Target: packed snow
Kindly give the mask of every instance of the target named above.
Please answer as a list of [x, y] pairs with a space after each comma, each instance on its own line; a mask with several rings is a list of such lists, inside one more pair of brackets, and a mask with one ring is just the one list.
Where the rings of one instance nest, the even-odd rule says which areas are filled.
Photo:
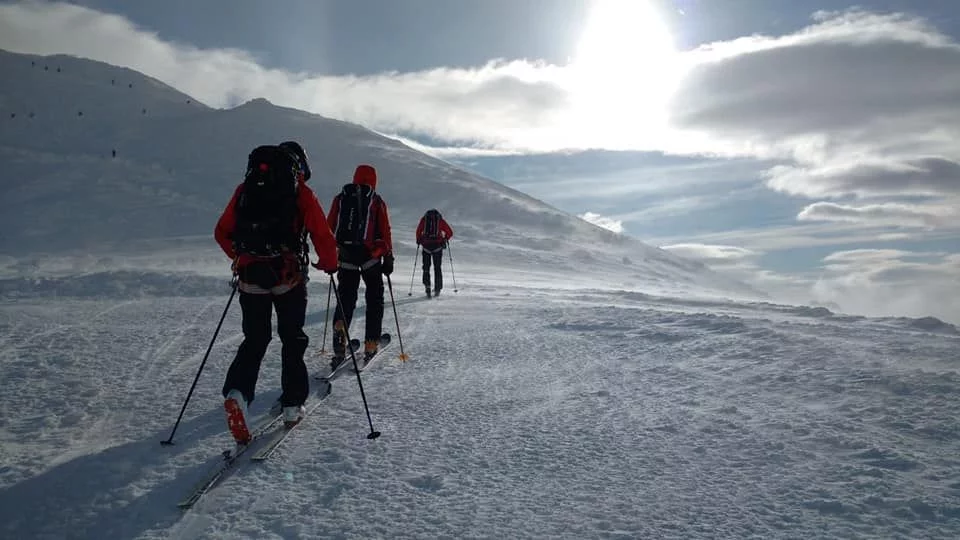
[[[406, 363], [394, 344], [389, 357], [362, 376], [373, 423], [382, 436], [372, 442], [355, 378], [341, 376], [325, 403], [268, 463], [245, 463], [186, 514], [175, 506], [231, 443], [224, 429], [219, 388], [240, 337], [237, 310], [231, 310], [172, 447], [163, 447], [228, 294], [213, 297], [13, 300], [3, 303], [3, 450], [0, 530], [8, 538], [487, 538], [491, 537], [716, 538], [956, 537], [960, 520], [956, 411], [960, 405], [956, 354], [960, 341], [953, 327], [927, 329], [911, 320], [875, 320], [774, 305], [687, 301], [624, 291], [571, 290], [513, 281], [475, 279], [469, 266], [460, 268], [457, 294], [448, 289], [434, 300], [393, 285]], [[279, 394], [279, 347], [273, 344], [265, 362], [254, 411], [264, 409]], [[309, 333], [318, 351], [323, 330], [326, 287], [313, 283]], [[323, 357], [310, 354], [310, 368], [321, 369]], [[397, 334], [390, 310], [384, 324]]]
[[[960, 372], [960, 331], [937, 318], [865, 318], [816, 307], [781, 305], [704, 267], [568, 216], [546, 204], [354, 126], [259, 102], [220, 112], [132, 71], [67, 57], [38, 57], [1, 53], [0, 68], [14, 76], [0, 90], [0, 159], [18, 172], [31, 171], [31, 182], [3, 181], [0, 214], [6, 234], [0, 250], [0, 524], [2, 538], [953, 538], [960, 536]], [[395, 338], [386, 356], [361, 377], [377, 439], [366, 439], [370, 427], [354, 374], [335, 380], [332, 394], [267, 462], [241, 463], [189, 511], [176, 506], [233, 443], [225, 428], [220, 392], [223, 377], [241, 339], [239, 309], [234, 299], [170, 447], [159, 443], [168, 438], [230, 296], [229, 265], [212, 240], [212, 229], [252, 145], [288, 138], [304, 140], [324, 207], [358, 162], [375, 163], [394, 222], [398, 257], [383, 325]], [[445, 289], [437, 299], [424, 297], [413, 238], [415, 219], [427, 208], [439, 207], [457, 232], [444, 261]], [[310, 284], [308, 367], [321, 372], [329, 349], [327, 277], [315, 273]], [[84, 112], [93, 129], [54, 129], [64, 118], [10, 117], [8, 108], [70, 111], [70, 101], [105, 104], [101, 116]], [[265, 357], [253, 413], [263, 412], [279, 394], [279, 340], [274, 339]], [[129, 106], [104, 96], [131, 91]], [[362, 299], [353, 329], [362, 328]]]

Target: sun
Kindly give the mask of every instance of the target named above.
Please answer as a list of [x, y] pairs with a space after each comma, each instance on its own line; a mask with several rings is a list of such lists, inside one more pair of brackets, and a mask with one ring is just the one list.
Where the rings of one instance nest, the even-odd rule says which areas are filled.
[[631, 64], [635, 67], [654, 67], [668, 60], [675, 53], [671, 34], [649, 2], [642, 0], [596, 0], [576, 50], [573, 65], [602, 74], [615, 74], [625, 71]]
[[572, 114], [578, 130], [591, 130], [591, 139], [600, 131], [609, 139], [650, 135], [655, 127], [665, 124], [667, 103], [680, 77], [681, 66], [671, 33], [655, 7], [647, 0], [595, 0], [585, 29], [579, 40], [574, 57], [568, 67], [569, 83], [572, 99]]

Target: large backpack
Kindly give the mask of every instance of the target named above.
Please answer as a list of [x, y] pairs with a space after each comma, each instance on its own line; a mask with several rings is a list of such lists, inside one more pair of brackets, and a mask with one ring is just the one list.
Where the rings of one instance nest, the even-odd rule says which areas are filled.
[[374, 215], [372, 208], [376, 194], [371, 186], [364, 184], [345, 184], [341, 192], [338, 218], [336, 228], [333, 232], [339, 245], [348, 246], [354, 245], [358, 246], [365, 244], [367, 240], [374, 240], [370, 236], [376, 228], [374, 223], [372, 227], [370, 222]]
[[236, 224], [233, 236], [233, 241], [238, 254], [247, 254], [259, 257], [271, 257], [290, 252], [298, 254], [303, 250], [304, 242], [302, 226], [297, 227], [300, 220], [297, 199], [297, 193], [299, 164], [295, 156], [278, 146], [266, 145], [257, 147], [250, 153], [242, 190], [235, 206]]
[[422, 240], [435, 242], [441, 240], [440, 233], [440, 222], [442, 217], [438, 210], [432, 209], [426, 212], [424, 216], [424, 227], [422, 233]]

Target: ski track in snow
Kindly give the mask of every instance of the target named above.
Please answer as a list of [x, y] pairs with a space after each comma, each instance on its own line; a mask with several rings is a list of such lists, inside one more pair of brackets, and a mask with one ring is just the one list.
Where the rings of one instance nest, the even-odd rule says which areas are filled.
[[[503, 537], [625, 538], [772, 538], [899, 537], [952, 538], [960, 534], [960, 481], [957, 471], [960, 395], [956, 334], [923, 332], [903, 320], [867, 319], [772, 305], [701, 302], [606, 291], [567, 291], [554, 288], [477, 285], [455, 293], [448, 289], [437, 299], [397, 296], [404, 349], [412, 359], [401, 364], [399, 342], [362, 380], [379, 440], [366, 440], [369, 427], [353, 374], [335, 380], [333, 394], [269, 462], [244, 464], [186, 514], [174, 506], [229, 444], [220, 409], [220, 383], [239, 340], [238, 310], [232, 308], [172, 446], [163, 447], [227, 297], [106, 301], [20, 300], [2, 303], [2, 427], [3, 468], [0, 472], [0, 535], [11, 538], [480, 538]], [[264, 409], [279, 394], [279, 342], [275, 338], [264, 364], [253, 412]], [[320, 348], [326, 288], [311, 288], [311, 354]], [[396, 332], [388, 302], [383, 330]], [[362, 328], [362, 301], [352, 328]], [[311, 368], [324, 360], [310, 355]]]

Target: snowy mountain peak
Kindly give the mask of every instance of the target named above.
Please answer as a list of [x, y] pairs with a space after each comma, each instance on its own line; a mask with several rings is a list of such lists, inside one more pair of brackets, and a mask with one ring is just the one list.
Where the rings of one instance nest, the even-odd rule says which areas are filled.
[[275, 107], [275, 105], [271, 102], [265, 98], [259, 97], [261, 98], [255, 98], [246, 102], [238, 107]]
[[456, 230], [457, 252], [464, 262], [506, 264], [522, 271], [554, 272], [594, 282], [597, 275], [614, 276], [622, 286], [699, 287], [746, 291], [746, 287], [718, 276], [704, 266], [593, 225], [510, 188], [414, 150], [364, 128], [290, 108], [278, 107], [260, 97], [228, 110], [213, 110], [163, 83], [124, 68], [66, 56], [43, 57], [1, 53], [0, 69], [11, 76], [0, 90], [0, 154], [10, 178], [30, 178], [29, 182], [5, 182], [0, 190], [0, 224], [6, 232], [1, 251], [8, 253], [76, 253], [129, 251], [146, 242], [190, 238], [198, 259], [221, 259], [209, 235], [236, 183], [251, 147], [291, 139], [301, 141], [310, 156], [313, 173], [311, 185], [325, 207], [360, 162], [375, 165], [380, 179], [378, 190], [389, 204], [400, 258], [415, 255], [413, 235], [417, 220], [427, 208], [439, 207]]

